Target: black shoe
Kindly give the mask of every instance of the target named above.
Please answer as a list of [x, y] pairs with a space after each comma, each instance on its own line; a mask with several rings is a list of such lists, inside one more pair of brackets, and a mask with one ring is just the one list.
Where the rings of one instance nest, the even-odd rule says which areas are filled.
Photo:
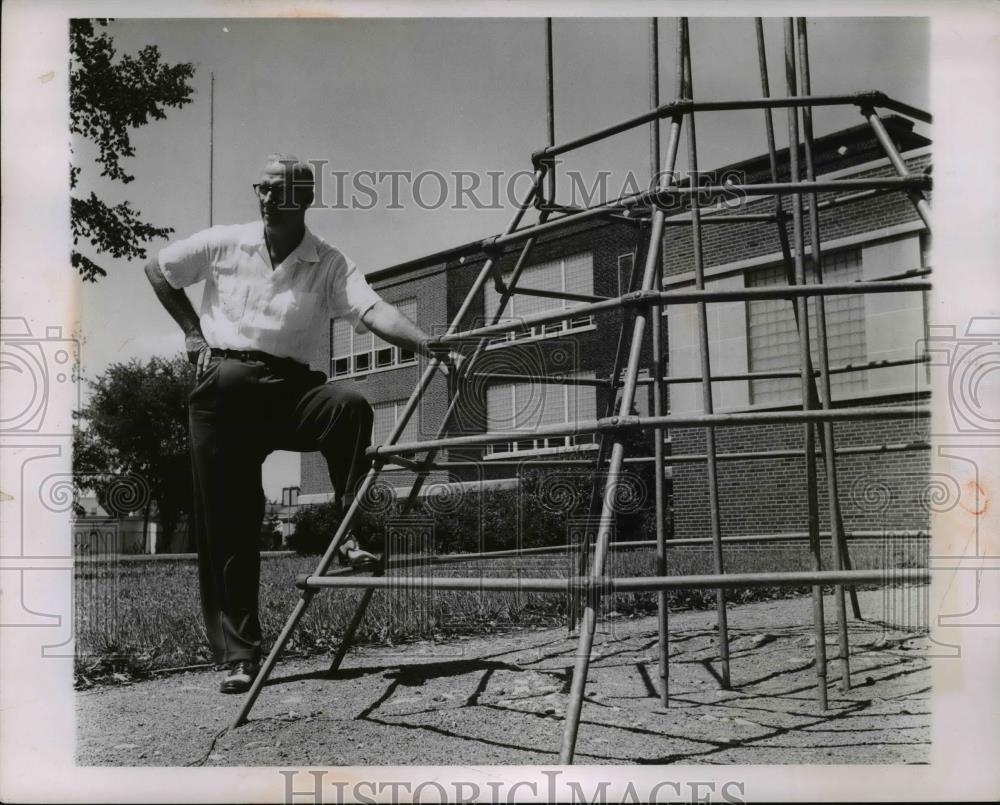
[[346, 538], [338, 548], [336, 554], [338, 562], [341, 566], [349, 567], [356, 571], [373, 569], [379, 566], [382, 560], [381, 556], [369, 552], [359, 547], [356, 539], [353, 535]]
[[241, 660], [232, 663], [229, 670], [220, 685], [220, 692], [228, 694], [240, 694], [249, 690], [260, 669], [260, 663], [255, 660]]

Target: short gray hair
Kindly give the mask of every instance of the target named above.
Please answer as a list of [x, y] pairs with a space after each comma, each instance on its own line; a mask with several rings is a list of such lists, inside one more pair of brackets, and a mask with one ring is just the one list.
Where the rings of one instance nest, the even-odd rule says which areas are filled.
[[302, 160], [296, 156], [288, 153], [276, 152], [268, 155], [266, 161], [266, 165], [275, 164], [280, 164], [286, 169], [291, 168], [293, 181], [296, 183], [314, 182], [315, 180], [313, 169], [309, 163]]
[[308, 190], [308, 200], [303, 200], [307, 205], [313, 202], [315, 187], [315, 175], [311, 165], [292, 154], [277, 152], [268, 155], [264, 167], [279, 163], [286, 172], [290, 169], [292, 182], [292, 186], [295, 190], [296, 197], [301, 192]]

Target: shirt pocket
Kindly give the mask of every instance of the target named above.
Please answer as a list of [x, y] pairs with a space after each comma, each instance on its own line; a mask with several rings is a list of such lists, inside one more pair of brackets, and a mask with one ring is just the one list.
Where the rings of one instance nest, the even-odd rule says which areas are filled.
[[225, 318], [231, 321], [238, 322], [241, 318], [245, 308], [248, 291], [248, 284], [238, 276], [238, 263], [234, 260], [219, 263], [213, 266], [213, 279], [215, 283], [218, 300], [218, 306]]
[[285, 310], [284, 318], [284, 325], [290, 330], [298, 331], [306, 329], [310, 326], [317, 307], [318, 299], [318, 293], [296, 291], [291, 297]]

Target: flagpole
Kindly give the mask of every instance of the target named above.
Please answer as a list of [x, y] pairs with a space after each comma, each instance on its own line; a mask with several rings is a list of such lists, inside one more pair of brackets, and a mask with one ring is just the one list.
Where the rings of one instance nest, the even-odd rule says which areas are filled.
[[211, 72], [210, 93], [210, 128], [209, 181], [209, 226], [213, 226], [214, 160], [214, 72]]

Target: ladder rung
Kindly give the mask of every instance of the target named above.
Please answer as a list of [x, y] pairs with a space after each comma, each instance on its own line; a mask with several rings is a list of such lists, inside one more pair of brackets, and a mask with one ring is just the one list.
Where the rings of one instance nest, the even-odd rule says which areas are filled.
[[413, 588], [427, 590], [515, 591], [522, 592], [565, 593], [569, 590], [593, 591], [605, 594], [649, 590], [729, 588], [768, 586], [790, 586], [832, 584], [878, 584], [925, 583], [930, 580], [930, 570], [925, 568], [898, 569], [765, 572], [754, 573], [637, 577], [580, 576], [560, 578], [485, 578], [418, 576], [331, 577], [327, 576], [309, 576], [296, 583], [304, 589], [317, 589], [343, 587], [385, 589]]

